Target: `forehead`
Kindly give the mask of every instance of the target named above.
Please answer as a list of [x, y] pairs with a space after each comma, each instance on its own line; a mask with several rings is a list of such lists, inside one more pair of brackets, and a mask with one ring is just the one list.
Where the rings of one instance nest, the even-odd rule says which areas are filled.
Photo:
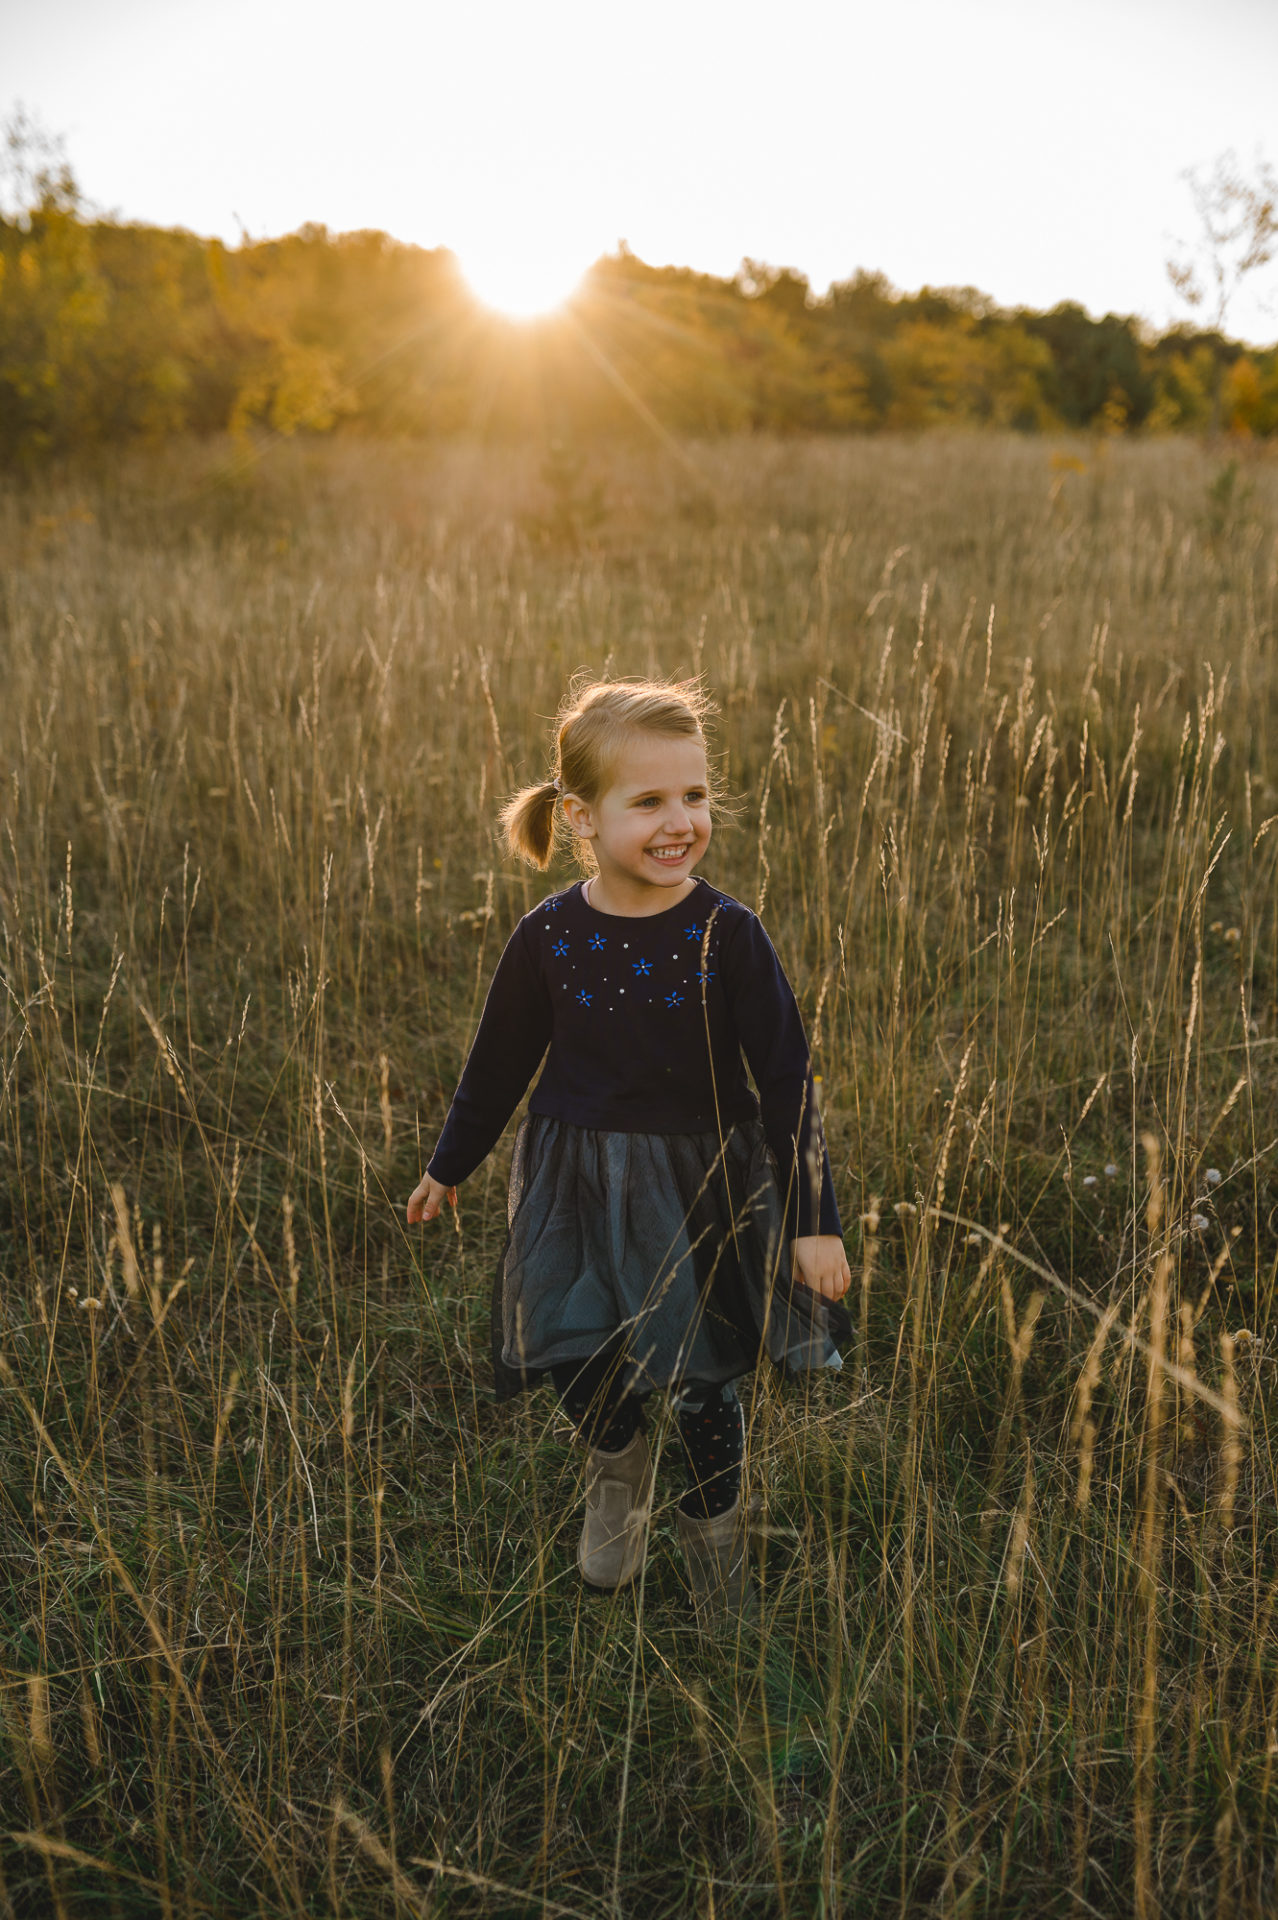
[[613, 767], [611, 787], [629, 792], [672, 789], [682, 790], [692, 786], [704, 786], [707, 781], [707, 761], [704, 743], [696, 737], [667, 738], [648, 735], [636, 735], [621, 751]]

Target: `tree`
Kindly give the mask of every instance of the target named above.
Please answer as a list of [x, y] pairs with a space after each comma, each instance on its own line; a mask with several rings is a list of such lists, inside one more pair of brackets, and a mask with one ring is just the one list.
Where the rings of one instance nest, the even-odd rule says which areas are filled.
[[1182, 176], [1187, 181], [1200, 229], [1195, 242], [1178, 244], [1180, 253], [1166, 262], [1169, 279], [1178, 295], [1192, 308], [1209, 311], [1211, 329], [1222, 333], [1230, 304], [1244, 278], [1270, 263], [1278, 249], [1278, 179], [1264, 157], [1258, 155], [1251, 177], [1242, 169], [1234, 151], [1229, 149], [1218, 155], [1209, 168], [1188, 168]]
[[1122, 407], [1128, 424], [1141, 425], [1155, 397], [1138, 329], [1132, 318], [1111, 314], [1095, 320], [1077, 302], [1062, 302], [1046, 314], [1023, 310], [1016, 317], [1026, 332], [1048, 346], [1051, 362], [1044, 374], [1044, 393], [1053, 412], [1068, 426], [1085, 427], [1114, 416], [1117, 407]]
[[71, 446], [80, 438], [93, 407], [91, 352], [106, 323], [106, 289], [96, 268], [87, 229], [81, 217], [82, 200], [60, 146], [19, 108], [0, 132], [0, 460], [20, 466]]
[[82, 214], [84, 207], [83, 199], [66, 156], [62, 139], [49, 133], [18, 104], [0, 130], [0, 219], [27, 232], [38, 213]]

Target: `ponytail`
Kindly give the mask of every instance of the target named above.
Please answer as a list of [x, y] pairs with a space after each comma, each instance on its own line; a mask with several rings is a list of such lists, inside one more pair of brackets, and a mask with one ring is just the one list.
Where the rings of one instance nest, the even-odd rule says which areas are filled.
[[523, 788], [504, 806], [499, 817], [509, 852], [544, 872], [550, 864], [555, 832], [555, 809], [560, 789], [554, 780]]

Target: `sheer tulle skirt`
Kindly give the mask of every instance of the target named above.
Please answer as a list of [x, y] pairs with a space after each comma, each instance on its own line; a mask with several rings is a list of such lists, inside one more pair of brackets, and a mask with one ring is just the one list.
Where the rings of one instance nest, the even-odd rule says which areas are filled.
[[848, 1336], [844, 1309], [791, 1284], [783, 1211], [774, 1168], [759, 1121], [736, 1125], [721, 1143], [718, 1134], [654, 1134], [591, 1130], [529, 1113], [517, 1134], [511, 1174], [508, 1237], [493, 1285], [493, 1359], [499, 1398], [511, 1397], [557, 1363], [586, 1360], [606, 1350], [621, 1357], [629, 1383], [639, 1393], [694, 1380], [720, 1383], [750, 1372], [763, 1352], [789, 1375], [842, 1365], [835, 1342]]

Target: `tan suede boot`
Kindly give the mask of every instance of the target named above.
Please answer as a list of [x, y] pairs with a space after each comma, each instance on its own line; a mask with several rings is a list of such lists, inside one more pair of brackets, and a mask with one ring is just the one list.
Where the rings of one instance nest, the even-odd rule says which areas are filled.
[[611, 1453], [591, 1448], [588, 1455], [585, 1520], [578, 1550], [578, 1566], [586, 1583], [601, 1589], [615, 1589], [631, 1581], [644, 1563], [653, 1493], [653, 1473], [645, 1431], [638, 1430], [624, 1449]]
[[696, 1518], [677, 1508], [677, 1529], [691, 1588], [698, 1625], [706, 1629], [757, 1619], [759, 1602], [749, 1568], [749, 1508], [739, 1495], [734, 1507], [710, 1519]]

